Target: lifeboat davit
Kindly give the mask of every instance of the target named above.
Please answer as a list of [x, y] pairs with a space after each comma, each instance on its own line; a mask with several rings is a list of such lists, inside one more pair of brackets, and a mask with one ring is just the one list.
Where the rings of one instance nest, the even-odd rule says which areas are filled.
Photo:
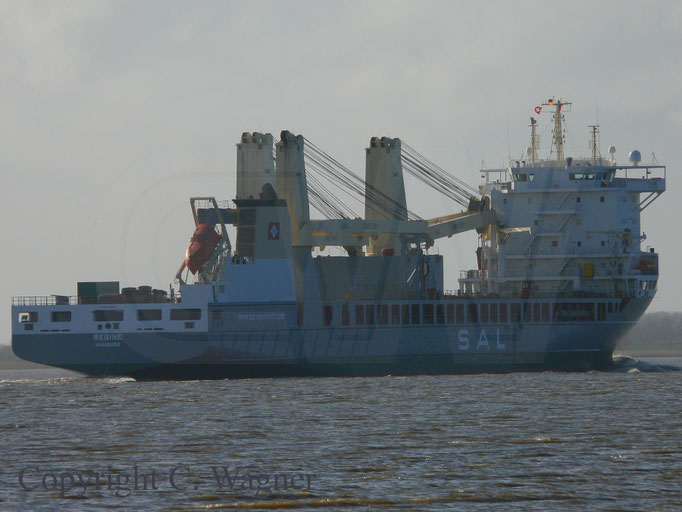
[[185, 266], [189, 269], [192, 274], [196, 274], [209, 260], [213, 254], [220, 240], [220, 236], [210, 224], [198, 224], [194, 232], [186, 252], [185, 261]]

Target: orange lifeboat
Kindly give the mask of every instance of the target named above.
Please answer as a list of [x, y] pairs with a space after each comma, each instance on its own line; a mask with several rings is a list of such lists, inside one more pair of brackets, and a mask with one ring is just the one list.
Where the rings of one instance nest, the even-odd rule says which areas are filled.
[[194, 274], [201, 269], [209, 261], [219, 242], [220, 236], [210, 224], [198, 224], [191, 239], [189, 247], [187, 248], [184, 265]]

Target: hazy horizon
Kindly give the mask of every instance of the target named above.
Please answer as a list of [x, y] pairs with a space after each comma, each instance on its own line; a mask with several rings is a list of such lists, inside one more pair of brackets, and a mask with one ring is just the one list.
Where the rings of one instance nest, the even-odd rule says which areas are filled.
[[[528, 145], [528, 122], [534, 107], [553, 95], [574, 102], [567, 116], [567, 156], [588, 155], [588, 124], [600, 123], [602, 155], [614, 144], [618, 162], [625, 162], [630, 149], [640, 149], [645, 164], [653, 158], [668, 168], [667, 192], [642, 213], [643, 247], [654, 247], [660, 253], [661, 280], [650, 311], [679, 311], [682, 298], [682, 271], [675, 263], [682, 252], [679, 234], [669, 232], [681, 215], [678, 172], [682, 157], [682, 109], [678, 97], [682, 82], [682, 2], [575, 2], [568, 4], [524, 1], [512, 3], [412, 2], [200, 2], [152, 1], [24, 2], [0, 1], [0, 52], [5, 121], [2, 125], [2, 236], [9, 247], [4, 251], [6, 305], [0, 312], [9, 342], [11, 296], [75, 294], [77, 281], [118, 280], [122, 286], [146, 284], [167, 290], [183, 257], [193, 226], [188, 199], [193, 194], [231, 200], [235, 187], [235, 146], [242, 131], [301, 133], [359, 174], [364, 175], [364, 149], [373, 135], [399, 137], [472, 186], [480, 184], [479, 166], [505, 166], [509, 156], [519, 157]], [[456, 288], [459, 270], [475, 267], [476, 235], [471, 233], [438, 242], [438, 249], [446, 258], [446, 289]], [[461, 210], [455, 203], [408, 181], [408, 207], [425, 218]], [[540, 115], [541, 155], [549, 153], [548, 115]]]

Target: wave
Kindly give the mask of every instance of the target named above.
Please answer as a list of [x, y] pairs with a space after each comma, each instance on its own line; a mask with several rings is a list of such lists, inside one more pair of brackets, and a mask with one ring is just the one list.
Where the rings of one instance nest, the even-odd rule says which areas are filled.
[[639, 360], [630, 356], [619, 354], [613, 354], [613, 365], [609, 371], [623, 373], [652, 372], [667, 372], [682, 371], [681, 367], [670, 364], [666, 364], [657, 362]]

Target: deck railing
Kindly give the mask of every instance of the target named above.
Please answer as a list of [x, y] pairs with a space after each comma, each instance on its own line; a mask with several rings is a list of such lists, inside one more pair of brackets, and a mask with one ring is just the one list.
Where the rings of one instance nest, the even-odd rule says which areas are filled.
[[70, 296], [53, 295], [49, 296], [22, 296], [12, 297], [12, 306], [41, 306], [64, 305], [75, 305], [79, 303], [77, 296]]

